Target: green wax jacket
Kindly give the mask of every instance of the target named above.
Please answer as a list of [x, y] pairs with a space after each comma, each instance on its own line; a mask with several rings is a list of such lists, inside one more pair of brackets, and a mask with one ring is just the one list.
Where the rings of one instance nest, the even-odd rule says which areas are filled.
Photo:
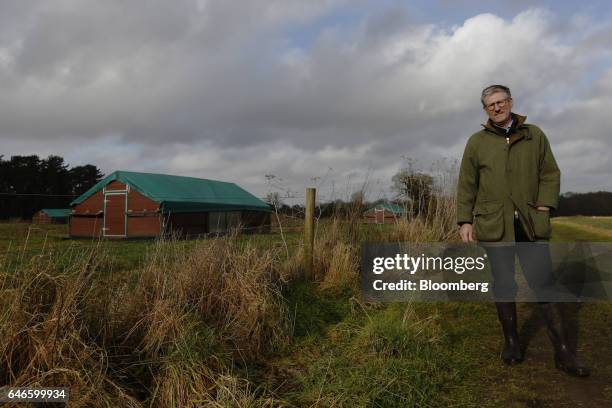
[[494, 127], [490, 121], [483, 125], [483, 129], [470, 137], [465, 148], [461, 164], [457, 190], [457, 220], [458, 224], [473, 223], [477, 241], [492, 242], [502, 241], [507, 242], [514, 241], [514, 218], [518, 217], [531, 241], [551, 238], [550, 212], [537, 210], [540, 205], [556, 209], [560, 190], [560, 172], [545, 134], [537, 126], [525, 123], [526, 117], [512, 113], [515, 123], [508, 134]]

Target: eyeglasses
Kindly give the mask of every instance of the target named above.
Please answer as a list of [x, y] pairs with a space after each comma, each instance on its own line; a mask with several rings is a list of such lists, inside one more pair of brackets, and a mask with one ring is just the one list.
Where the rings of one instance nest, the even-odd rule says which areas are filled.
[[506, 99], [486, 105], [486, 110], [490, 111], [494, 111], [497, 105], [501, 108], [504, 108], [506, 105], [507, 101], [511, 99], [512, 98], [506, 98]]

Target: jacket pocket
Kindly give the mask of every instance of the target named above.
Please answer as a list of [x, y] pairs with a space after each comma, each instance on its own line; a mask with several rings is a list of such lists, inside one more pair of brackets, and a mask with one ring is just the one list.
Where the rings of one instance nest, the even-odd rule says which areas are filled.
[[550, 212], [538, 210], [536, 205], [533, 203], [528, 203], [528, 209], [530, 222], [536, 238], [545, 239], [550, 239], [552, 231], [550, 220]]
[[474, 229], [477, 241], [497, 241], [501, 239], [504, 233], [503, 204], [502, 202], [486, 202], [476, 204], [473, 212], [474, 218]]

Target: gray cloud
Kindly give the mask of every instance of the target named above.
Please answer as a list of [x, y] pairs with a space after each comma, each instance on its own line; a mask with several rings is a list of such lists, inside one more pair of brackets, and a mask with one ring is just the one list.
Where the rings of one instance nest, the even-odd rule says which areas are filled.
[[[94, 162], [108, 172], [118, 168], [178, 173], [238, 181], [260, 192], [265, 190], [264, 173], [283, 175], [286, 184], [301, 187], [315, 177], [325, 177], [328, 191], [348, 178], [369, 177], [373, 184], [385, 184], [402, 163], [402, 156], [418, 158], [424, 166], [439, 157], [458, 158], [468, 137], [485, 120], [478, 101], [480, 90], [491, 82], [511, 85], [517, 112], [525, 114], [548, 133], [563, 171], [563, 190], [612, 189], [607, 175], [612, 169], [600, 156], [607, 143], [606, 115], [612, 98], [609, 24], [591, 24], [587, 16], [565, 18], [539, 9], [527, 9], [509, 20], [490, 14], [478, 14], [455, 27], [417, 22], [406, 10], [397, 7], [374, 11], [351, 25], [329, 17], [344, 10], [342, 2], [262, 1], [231, 2], [217, 1], [154, 1], [146, 4], [119, 1], [91, 2], [62, 0], [57, 2], [3, 2], [0, 14], [0, 137], [5, 153], [58, 153], [76, 162]], [[293, 38], [294, 28], [301, 27], [308, 39]]]

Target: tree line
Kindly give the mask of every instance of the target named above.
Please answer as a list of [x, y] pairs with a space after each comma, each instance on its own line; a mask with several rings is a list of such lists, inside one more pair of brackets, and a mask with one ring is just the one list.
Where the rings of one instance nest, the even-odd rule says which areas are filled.
[[9, 160], [5, 160], [4, 156], [0, 155], [0, 219], [29, 219], [39, 210], [45, 208], [68, 208], [70, 202], [101, 180], [103, 175], [96, 166], [89, 164], [70, 168], [61, 156], [51, 155], [42, 159], [36, 155], [20, 156], [12, 156]]
[[558, 210], [556, 211], [556, 215], [561, 216], [581, 215], [590, 216], [608, 216], [612, 215], [612, 192], [600, 191], [599, 192], [579, 193], [574, 193], [570, 192], [562, 194], [559, 200]]

